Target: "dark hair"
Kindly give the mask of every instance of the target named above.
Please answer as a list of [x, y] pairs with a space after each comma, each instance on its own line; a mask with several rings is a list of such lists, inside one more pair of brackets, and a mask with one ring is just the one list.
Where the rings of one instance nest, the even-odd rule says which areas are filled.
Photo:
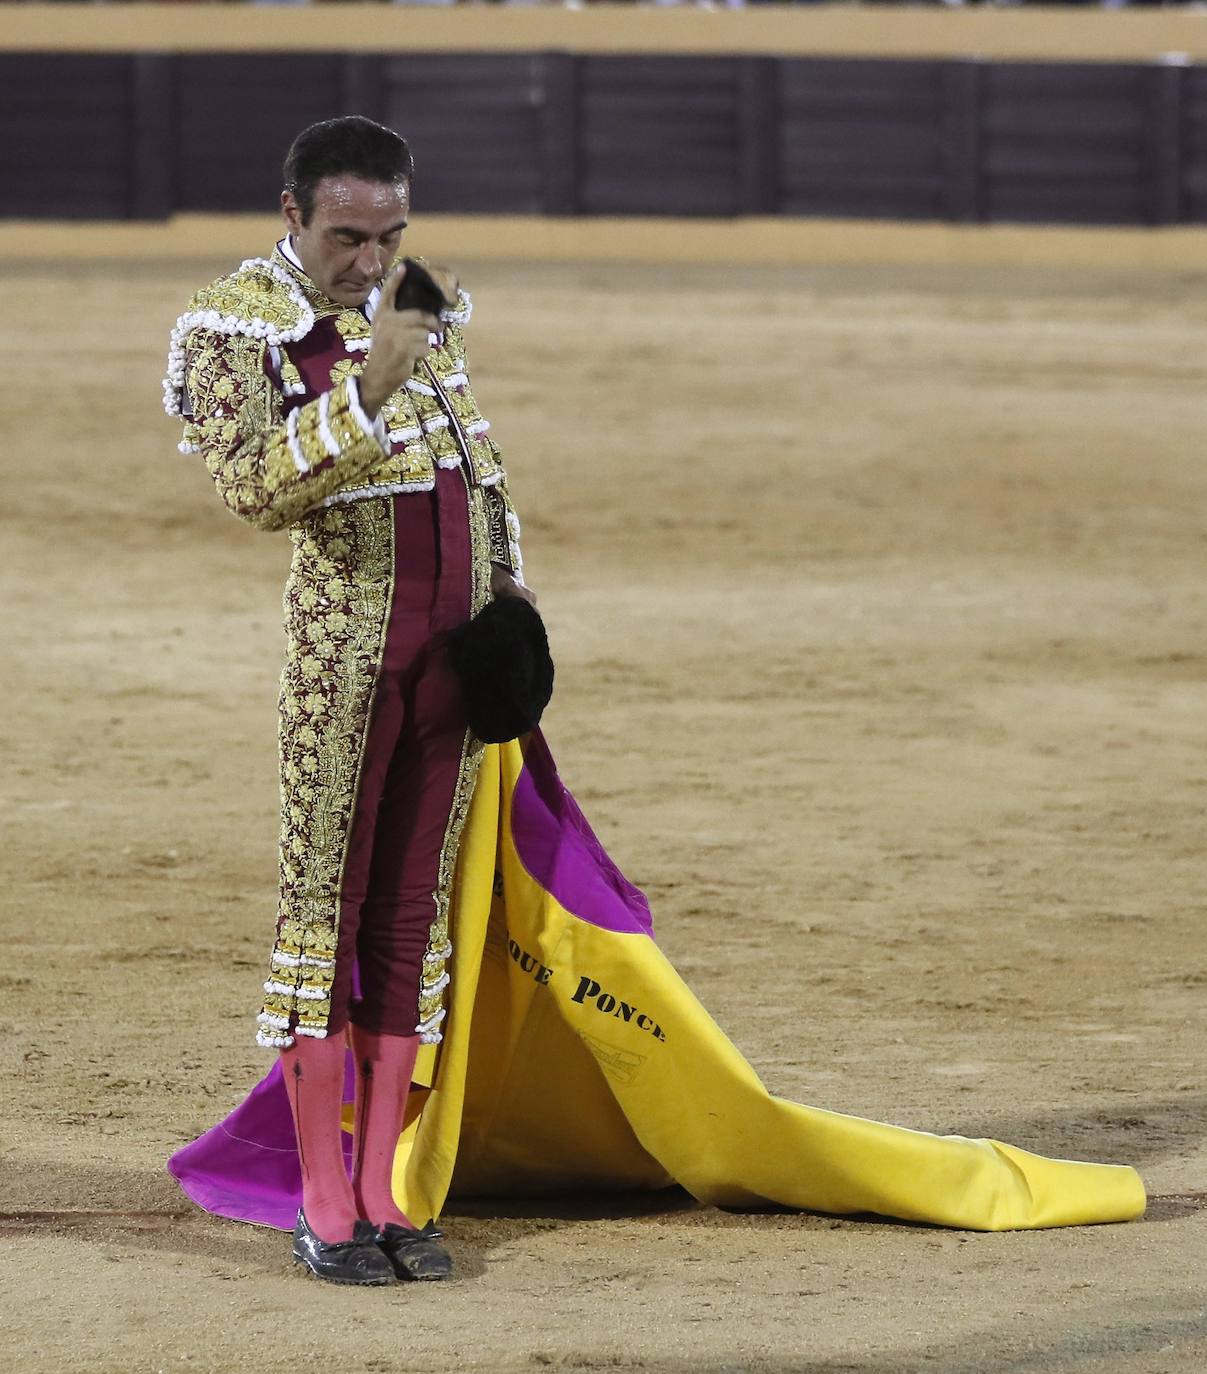
[[395, 183], [412, 179], [414, 168], [413, 159], [406, 141], [390, 129], [363, 116], [349, 115], [312, 124], [297, 134], [287, 154], [283, 169], [284, 187], [292, 193], [300, 208], [303, 224], [308, 224], [313, 212], [316, 187], [326, 177], [350, 174], [368, 181]]

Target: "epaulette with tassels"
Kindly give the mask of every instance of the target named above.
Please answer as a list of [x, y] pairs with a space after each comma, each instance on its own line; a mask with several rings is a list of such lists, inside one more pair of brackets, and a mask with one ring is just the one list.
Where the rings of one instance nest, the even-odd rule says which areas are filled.
[[169, 415], [180, 416], [182, 407], [185, 372], [185, 341], [192, 330], [200, 328], [223, 334], [263, 339], [270, 348], [302, 339], [314, 325], [316, 315], [295, 280], [284, 268], [267, 259], [254, 258], [244, 261], [238, 270], [197, 291], [171, 333], [167, 375], [164, 380], [164, 408]]

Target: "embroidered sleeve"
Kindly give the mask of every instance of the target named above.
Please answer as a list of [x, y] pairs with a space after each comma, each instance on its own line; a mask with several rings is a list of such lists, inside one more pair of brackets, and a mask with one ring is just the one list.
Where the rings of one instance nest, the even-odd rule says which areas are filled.
[[185, 349], [186, 443], [182, 447], [201, 452], [223, 500], [235, 514], [261, 528], [276, 531], [294, 523], [347, 482], [365, 475], [384, 455], [380, 424], [370, 423], [360, 406], [355, 379], [348, 376], [330, 391], [294, 411], [283, 421], [282, 395], [265, 370], [265, 340], [198, 329], [189, 334]]

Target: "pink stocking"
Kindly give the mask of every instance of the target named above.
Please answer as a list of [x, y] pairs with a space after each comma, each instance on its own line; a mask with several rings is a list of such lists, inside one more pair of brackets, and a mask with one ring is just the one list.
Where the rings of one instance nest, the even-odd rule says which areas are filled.
[[281, 1051], [282, 1072], [294, 1119], [302, 1176], [303, 1208], [308, 1225], [321, 1240], [334, 1243], [350, 1239], [359, 1213], [343, 1159], [340, 1122], [345, 1068], [345, 1037], [341, 1032], [323, 1039], [298, 1035], [293, 1045]]
[[353, 1187], [359, 1215], [380, 1227], [387, 1223], [410, 1227], [410, 1222], [394, 1203], [391, 1184], [394, 1157], [403, 1122], [404, 1112], [419, 1044], [419, 1036], [398, 1036], [369, 1031], [353, 1024], [351, 1036], [357, 1071], [357, 1080]]

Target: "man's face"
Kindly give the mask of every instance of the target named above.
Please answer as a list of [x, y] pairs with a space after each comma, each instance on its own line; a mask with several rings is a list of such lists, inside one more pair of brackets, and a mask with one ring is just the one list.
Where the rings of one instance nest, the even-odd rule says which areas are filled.
[[353, 308], [362, 305], [396, 256], [409, 211], [409, 185], [404, 180], [398, 183], [367, 181], [350, 174], [323, 178], [316, 187], [313, 210], [309, 224], [303, 226], [300, 208], [289, 190], [282, 192], [282, 212], [299, 259], [314, 284], [333, 301]]

